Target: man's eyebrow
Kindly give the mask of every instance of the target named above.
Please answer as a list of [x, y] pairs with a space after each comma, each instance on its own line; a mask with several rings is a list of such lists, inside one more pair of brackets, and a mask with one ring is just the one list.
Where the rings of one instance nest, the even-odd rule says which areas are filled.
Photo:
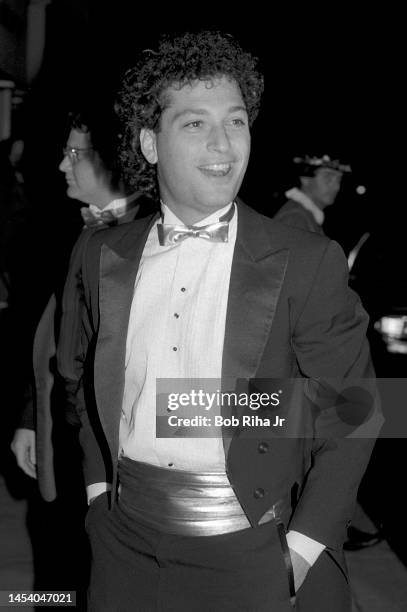
[[190, 114], [199, 115], [205, 115], [210, 114], [205, 109], [195, 108], [186, 108], [182, 110], [177, 112], [172, 118], [172, 122], [174, 122], [180, 118], [186, 115], [192, 115]]
[[[171, 121], [174, 122], [186, 115], [195, 115], [204, 116], [210, 114], [209, 110], [202, 108], [186, 108], [180, 111], [179, 111], [173, 116]], [[228, 114], [242, 111], [247, 113], [246, 107], [242, 105], [237, 105], [229, 108], [227, 112]]]
[[247, 108], [243, 105], [236, 105], [232, 107], [231, 106], [228, 110], [229, 115], [230, 114], [238, 112], [243, 112], [247, 114]]

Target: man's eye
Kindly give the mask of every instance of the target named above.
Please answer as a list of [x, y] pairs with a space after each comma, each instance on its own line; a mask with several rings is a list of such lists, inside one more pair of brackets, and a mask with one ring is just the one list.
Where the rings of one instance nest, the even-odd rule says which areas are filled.
[[193, 121], [186, 124], [185, 127], [193, 128], [197, 128], [201, 127], [203, 122], [200, 120], [195, 120], [197, 121]]
[[235, 118], [231, 120], [231, 124], [236, 127], [240, 127], [245, 126], [245, 121], [241, 118]]

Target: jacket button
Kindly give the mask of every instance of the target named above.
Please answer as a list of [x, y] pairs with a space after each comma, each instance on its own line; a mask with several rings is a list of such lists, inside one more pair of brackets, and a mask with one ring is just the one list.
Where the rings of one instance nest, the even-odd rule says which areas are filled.
[[269, 449], [269, 444], [266, 442], [260, 442], [258, 446], [258, 452], [262, 454], [267, 453]]
[[255, 489], [253, 494], [256, 499], [260, 499], [264, 497], [265, 493], [265, 492], [263, 488], [258, 488], [256, 489]]

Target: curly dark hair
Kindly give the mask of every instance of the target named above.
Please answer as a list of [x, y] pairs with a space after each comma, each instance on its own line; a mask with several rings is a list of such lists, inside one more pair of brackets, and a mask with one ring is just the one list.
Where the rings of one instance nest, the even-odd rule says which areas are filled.
[[176, 85], [180, 88], [196, 80], [206, 81], [221, 76], [226, 76], [236, 81], [240, 88], [247, 110], [250, 127], [258, 114], [263, 87], [263, 77], [256, 69], [257, 59], [243, 50], [232, 36], [215, 31], [204, 31], [199, 33], [186, 33], [173, 39], [165, 35], [160, 41], [157, 50], [144, 50], [137, 64], [126, 72], [115, 106], [121, 125], [121, 142], [119, 146], [120, 161], [127, 184], [151, 197], [156, 198], [158, 194], [156, 175], [156, 167], [145, 160], [140, 148], [139, 135], [142, 128], [154, 129], [157, 133], [160, 128], [160, 118], [166, 104], [165, 93], [168, 87]]

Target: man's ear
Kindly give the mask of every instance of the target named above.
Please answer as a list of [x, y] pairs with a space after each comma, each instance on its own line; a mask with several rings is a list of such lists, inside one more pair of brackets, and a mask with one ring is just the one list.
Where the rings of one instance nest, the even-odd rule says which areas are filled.
[[143, 127], [140, 131], [140, 144], [141, 150], [143, 154], [147, 161], [151, 164], [156, 164], [158, 159], [157, 151], [156, 146], [156, 135], [154, 131]]

